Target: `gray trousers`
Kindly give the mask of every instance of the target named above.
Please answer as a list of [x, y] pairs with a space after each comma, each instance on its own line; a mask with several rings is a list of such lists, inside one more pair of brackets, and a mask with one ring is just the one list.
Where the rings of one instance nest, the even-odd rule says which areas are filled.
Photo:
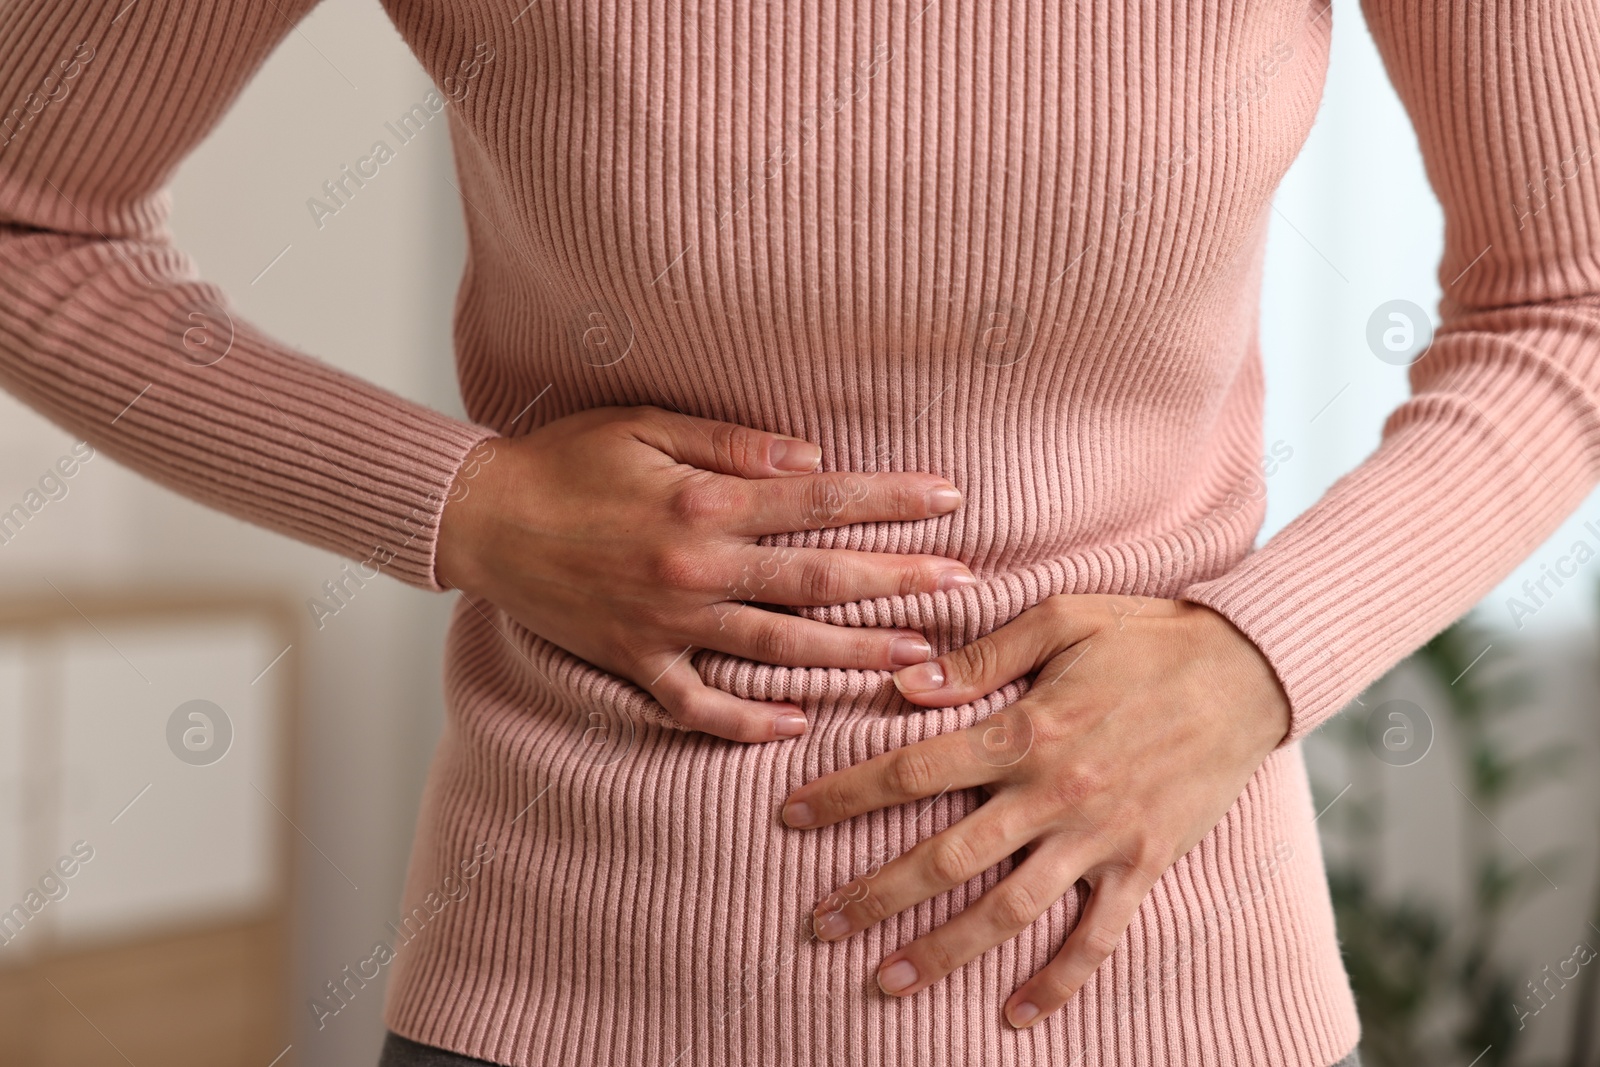
[[[494, 1067], [486, 1061], [462, 1056], [413, 1042], [389, 1032], [382, 1050], [378, 1067]], [[1329, 1067], [1362, 1067], [1358, 1049]]]

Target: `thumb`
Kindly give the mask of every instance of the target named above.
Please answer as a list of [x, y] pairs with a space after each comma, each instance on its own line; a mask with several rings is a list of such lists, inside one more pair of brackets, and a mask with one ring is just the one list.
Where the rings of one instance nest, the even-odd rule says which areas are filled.
[[755, 429], [737, 424], [702, 418], [651, 407], [643, 409], [641, 417], [629, 423], [636, 439], [657, 449], [679, 462], [710, 471], [748, 478], [767, 478], [815, 471], [821, 464], [821, 449], [815, 444], [785, 435]]

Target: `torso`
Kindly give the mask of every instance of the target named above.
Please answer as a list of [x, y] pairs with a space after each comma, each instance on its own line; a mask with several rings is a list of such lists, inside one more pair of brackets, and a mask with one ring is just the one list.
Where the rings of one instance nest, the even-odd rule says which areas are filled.
[[[450, 111], [471, 251], [455, 328], [469, 416], [508, 434], [596, 405], [650, 404], [807, 437], [822, 445], [827, 470], [934, 470], [964, 489], [966, 505], [945, 520], [797, 532], [772, 542], [938, 553], [964, 560], [982, 580], [976, 589], [811, 611], [842, 625], [914, 625], [941, 651], [994, 628], [1054, 592], [1167, 594], [1228, 568], [1249, 549], [1260, 521], [1260, 372], [1254, 322], [1269, 197], [1309, 131], [1326, 71], [1326, 12], [1295, 0], [1058, 5], [875, 1], [708, 5], [514, 0], [486, 26], [456, 20], [449, 5], [389, 0], [390, 12], [439, 85], [476, 54], [481, 64]], [[452, 627], [448, 730], [434, 767], [407, 893], [408, 908], [483, 839], [503, 856], [398, 969], [387, 1018], [403, 1035], [498, 1061], [647, 1064], [1234, 1063], [1244, 1047], [1277, 1049], [1271, 1062], [1321, 1067], [1354, 1044], [1354, 1013], [1338, 958], [1297, 749], [1273, 756], [1220, 829], [1163, 879], [1113, 961], [1065, 1012], [1018, 1036], [998, 1016], [1020, 973], [1045, 961], [1076, 915], [1077, 899], [1061, 900], [1033, 929], [918, 999], [892, 1003], [869, 987], [874, 962], [983, 887], [914, 909], [846, 947], [807, 941], [801, 916], [873, 857], [886, 858], [972, 809], [980, 794], [952, 793], [924, 812], [884, 812], [806, 836], [776, 824], [776, 803], [800, 780], [979, 718], [1021, 690], [943, 712], [910, 709], [878, 672], [783, 669], [701, 652], [702, 676], [740, 695], [800, 700], [813, 723], [798, 741], [746, 747], [674, 730], [644, 693], [529, 633], [487, 604], [463, 604]], [[1307, 1011], [1350, 1040], [1324, 1049], [1292, 1035]], [[1272, 961], [1245, 961], [1261, 937], [1278, 946]]]

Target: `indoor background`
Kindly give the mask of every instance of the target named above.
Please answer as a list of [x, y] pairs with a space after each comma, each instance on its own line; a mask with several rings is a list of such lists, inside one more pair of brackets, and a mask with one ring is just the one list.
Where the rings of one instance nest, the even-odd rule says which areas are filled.
[[[0, 511], [39, 491], [47, 502], [0, 550], [0, 909], [38, 889], [49, 903], [0, 933], [0, 1022], [11, 1035], [37, 1029], [31, 1054], [0, 1049], [4, 1062], [178, 1063], [184, 1047], [206, 1047], [197, 1063], [349, 1065], [377, 1059], [383, 975], [363, 985], [345, 979], [393, 923], [422, 782], [442, 716], [439, 669], [450, 597], [383, 580], [346, 587], [335, 614], [312, 615], [345, 561], [196, 506], [96, 456], [83, 461], [72, 437], [0, 394]], [[1600, 551], [1600, 505], [1592, 500], [1459, 629], [1367, 694], [1308, 743], [1347, 952], [1367, 1031], [1362, 1050], [1374, 1064], [1600, 1064], [1586, 1021], [1600, 1013], [1596, 885], [1600, 878], [1600, 640], [1594, 631], [1600, 561], [1575, 561], [1578, 541]], [[246, 317], [304, 351], [451, 414], [461, 414], [450, 358], [450, 314], [462, 260], [461, 214], [442, 115], [412, 139], [336, 213], [318, 218], [306, 204], [432, 87], [376, 2], [325, 0], [281, 47], [172, 185], [174, 239]], [[1372, 328], [1428, 328], [1387, 317], [1403, 300], [1435, 314], [1442, 221], [1406, 120], [1352, 0], [1336, 0], [1332, 64], [1318, 125], [1276, 198], [1262, 307], [1268, 394], [1266, 442], [1288, 456], [1267, 479], [1269, 536], [1373, 449], [1386, 414], [1406, 395], [1404, 358], [1371, 343]], [[140, 1001], [167, 982], [191, 993], [176, 1033]], [[1531, 613], [1509, 602], [1551, 569], [1566, 575]]]

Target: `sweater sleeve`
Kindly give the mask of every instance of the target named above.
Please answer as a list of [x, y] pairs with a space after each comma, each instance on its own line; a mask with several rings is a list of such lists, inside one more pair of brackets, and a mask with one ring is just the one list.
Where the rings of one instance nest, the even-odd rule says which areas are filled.
[[1187, 588], [1181, 596], [1218, 610], [1254, 641], [1274, 667], [1293, 708], [1289, 744], [1331, 716], [1381, 675], [1484, 597], [1571, 514], [1600, 479], [1600, 7], [1591, 0], [1437, 2], [1433, 0], [1363, 0], [1368, 25], [1417, 132], [1431, 183], [1443, 206], [1446, 228], [1439, 326], [1430, 349], [1409, 368], [1412, 396], [1388, 418], [1377, 452], [1231, 573]]
[[12, 0], [0, 38], [0, 124], [0, 385], [59, 425], [140, 473], [202, 503], [354, 559], [365, 560], [412, 585], [438, 590], [433, 559], [440, 515], [455, 474], [474, 445], [493, 432], [429, 410], [275, 341], [232, 312], [224, 293], [199, 279], [191, 261], [169, 241], [165, 186], [179, 161], [208, 133], [275, 46], [314, 5], [314, 0], [115, 0]]

